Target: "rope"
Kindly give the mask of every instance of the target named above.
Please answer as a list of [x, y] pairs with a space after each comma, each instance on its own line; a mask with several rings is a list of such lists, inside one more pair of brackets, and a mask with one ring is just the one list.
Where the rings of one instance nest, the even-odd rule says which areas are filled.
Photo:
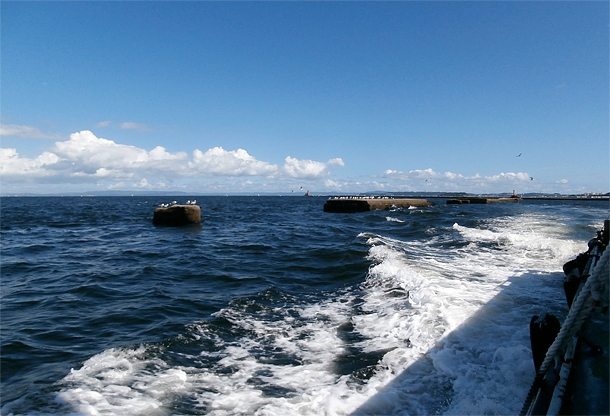
[[594, 272], [594, 276], [600, 275], [600, 278], [597, 278], [592, 282], [590, 291], [596, 306], [600, 306], [603, 308], [607, 308], [609, 303], [609, 285], [610, 279], [602, 277], [606, 277], [610, 274], [608, 258], [608, 250], [606, 250], [597, 264]]
[[602, 256], [596, 265], [592, 275], [587, 280], [584, 287], [580, 292], [576, 300], [572, 305], [566, 319], [553, 343], [549, 348], [544, 360], [537, 373], [524, 405], [521, 411], [521, 416], [526, 415], [532, 403], [541, 384], [553, 361], [557, 358], [561, 358], [558, 352], [564, 348], [567, 341], [577, 333], [588, 316], [595, 306], [601, 302], [605, 302], [607, 307], [608, 297], [603, 295], [608, 293], [609, 264], [610, 250], [605, 250]]

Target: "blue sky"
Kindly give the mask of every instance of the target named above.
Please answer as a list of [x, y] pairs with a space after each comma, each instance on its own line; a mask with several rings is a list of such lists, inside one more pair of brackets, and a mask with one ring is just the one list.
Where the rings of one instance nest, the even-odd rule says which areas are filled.
[[609, 192], [609, 2], [19, 2], [1, 2], [1, 175], [3, 193], [30, 192], [38, 193], [101, 190], [180, 191], [192, 193], [298, 192], [355, 193], [367, 191], [560, 192]]

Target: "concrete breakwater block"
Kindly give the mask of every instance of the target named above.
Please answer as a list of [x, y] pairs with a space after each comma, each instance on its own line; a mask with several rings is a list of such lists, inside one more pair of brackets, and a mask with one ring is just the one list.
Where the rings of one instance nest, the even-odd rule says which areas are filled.
[[377, 210], [387, 210], [396, 207], [426, 207], [435, 205], [435, 203], [422, 199], [399, 199], [381, 198], [377, 199], [361, 198], [338, 198], [327, 200], [324, 206], [324, 212], [341, 213], [349, 213], [370, 211]]
[[515, 202], [522, 201], [522, 198], [517, 197], [499, 198], [470, 197], [461, 197], [463, 198], [448, 199], [446, 203], [449, 204], [484, 204], [500, 202]]
[[155, 225], [178, 226], [201, 222], [201, 214], [200, 207], [196, 205], [175, 205], [168, 207], [155, 209], [153, 219], [153, 224]]

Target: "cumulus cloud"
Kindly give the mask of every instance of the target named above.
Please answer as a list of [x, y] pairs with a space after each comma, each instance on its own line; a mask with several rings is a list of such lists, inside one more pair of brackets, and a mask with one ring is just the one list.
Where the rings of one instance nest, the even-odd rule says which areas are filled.
[[34, 159], [21, 156], [17, 153], [16, 149], [10, 148], [2, 148], [0, 151], [0, 171], [3, 181], [13, 179], [18, 177], [41, 178], [53, 176], [54, 174], [50, 167], [58, 163], [61, 159], [56, 155], [47, 151]]
[[177, 161], [184, 161], [188, 158], [185, 152], [171, 153], [159, 146], [148, 152], [146, 150], [131, 146], [116, 143], [112, 141], [97, 137], [89, 131], [83, 131], [71, 135], [69, 140], [61, 142], [56, 142], [52, 152], [63, 160], [69, 162], [68, 168], [60, 168], [58, 174], [63, 175], [68, 174], [74, 177], [93, 177], [119, 179], [123, 180], [143, 176], [173, 176], [177, 173], [175, 165]]
[[391, 170], [386, 170], [382, 177], [396, 181], [405, 190], [431, 190], [424, 187], [429, 187], [435, 190], [439, 190], [473, 192], [496, 192], [504, 188], [508, 190], [515, 186], [527, 184], [530, 180], [529, 174], [521, 172], [516, 173], [510, 172], [487, 176], [481, 176], [478, 173], [472, 176], [466, 176], [461, 174], [450, 172], [436, 172], [431, 169], [425, 169], [423, 170], [413, 170], [406, 172]]
[[243, 149], [228, 151], [220, 147], [214, 147], [204, 152], [198, 149], [193, 150], [191, 158], [186, 152], [168, 152], [165, 148], [158, 146], [149, 151], [136, 147], [97, 137], [90, 131], [82, 131], [70, 135], [69, 140], [56, 142], [50, 150], [33, 159], [18, 154], [17, 149], [0, 149], [0, 172], [4, 183], [39, 182], [43, 179], [55, 183], [91, 183], [104, 184], [109, 188], [115, 188], [120, 184], [128, 184], [133, 187], [146, 188], [165, 187], [167, 182], [189, 178], [218, 177], [222, 178], [243, 177], [252, 177], [278, 179], [288, 178], [313, 179], [329, 176], [331, 166], [344, 166], [342, 159], [333, 159], [325, 163], [287, 157], [284, 166], [280, 166], [256, 159]]
[[11, 125], [2, 124], [0, 127], [0, 136], [19, 138], [39, 139], [56, 140], [61, 139], [66, 137], [60, 134], [46, 133], [41, 132], [38, 128], [31, 126], [18, 125], [10, 124]]
[[234, 151], [227, 151], [220, 147], [216, 147], [204, 152], [197, 149], [193, 152], [193, 157], [191, 162], [189, 162], [189, 169], [193, 175], [216, 176], [272, 176], [277, 173], [278, 169], [276, 165], [272, 165], [266, 162], [259, 161], [250, 155], [245, 150], [241, 149]]
[[335, 165], [343, 167], [344, 163], [341, 158], [332, 159], [325, 163], [309, 160], [299, 160], [289, 156], [286, 157], [284, 166], [282, 170], [287, 176], [294, 178], [312, 179], [317, 178], [326, 177], [330, 175], [329, 167]]

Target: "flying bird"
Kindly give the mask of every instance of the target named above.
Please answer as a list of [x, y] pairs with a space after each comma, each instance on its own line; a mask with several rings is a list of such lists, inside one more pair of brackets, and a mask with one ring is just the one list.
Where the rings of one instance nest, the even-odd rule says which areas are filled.
[[520, 154], [515, 157], [521, 157], [522, 153], [520, 153]]
[[534, 178], [530, 176], [530, 180], [532, 180], [533, 182]]

